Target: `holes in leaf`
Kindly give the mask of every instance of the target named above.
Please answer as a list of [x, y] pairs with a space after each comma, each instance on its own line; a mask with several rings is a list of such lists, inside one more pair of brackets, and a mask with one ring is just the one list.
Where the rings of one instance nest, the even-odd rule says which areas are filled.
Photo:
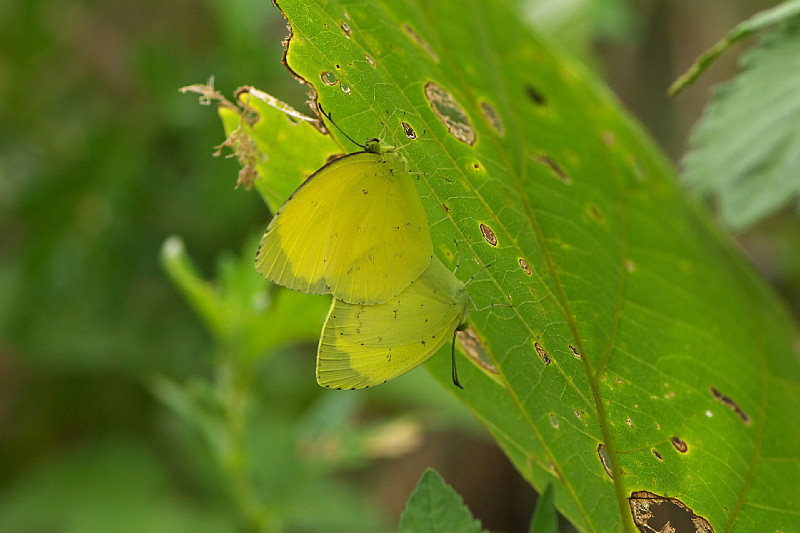
[[605, 445], [601, 443], [597, 448], [597, 452], [600, 459], [602, 465], [606, 472], [609, 477], [613, 479], [613, 471], [611, 467], [610, 456]]
[[346, 82], [342, 81], [340, 86], [342, 90], [345, 94], [351, 94], [351, 90], [350, 86]]
[[551, 425], [553, 428], [558, 429], [560, 425], [560, 423], [557, 416], [553, 413], [552, 412], [549, 416], [549, 420]]
[[404, 121], [401, 122], [405, 135], [410, 139], [416, 139], [417, 137], [416, 133], [413, 127], [408, 123]]
[[651, 451], [656, 458], [661, 462], [665, 461], [664, 460], [662, 456], [658, 450], [654, 448]]
[[542, 347], [538, 342], [535, 342], [534, 345], [535, 348], [537, 353], [544, 363], [547, 365], [551, 364], [551, 359], [544, 349]]
[[469, 145], [473, 145], [476, 141], [476, 133], [467, 115], [451, 94], [446, 90], [434, 82], [428, 82], [425, 87], [425, 94], [434, 111], [446, 127], [451, 134], [459, 140]]
[[341, 22], [340, 27], [344, 33], [347, 38], [351, 38], [352, 34], [352, 30], [347, 22]]
[[525, 259], [523, 258], [519, 258], [519, 263], [524, 272], [528, 275], [532, 275], [532, 270]]
[[577, 359], [582, 359], [582, 355], [581, 354], [577, 349], [577, 348], [571, 345], [569, 345], [569, 348], [573, 354]]
[[681, 453], [688, 453], [688, 444], [682, 439], [678, 436], [672, 436], [671, 441], [672, 445]]
[[370, 65], [374, 67], [376, 66], [376, 62], [375, 61], [369, 54], [365, 54], [365, 58]]
[[338, 77], [335, 72], [331, 71], [326, 71], [321, 74], [321, 79], [324, 84], [331, 86], [335, 86], [338, 82]]
[[721, 393], [719, 390], [712, 386], [710, 387], [710, 391], [716, 400], [730, 408], [739, 416], [746, 425], [751, 425], [752, 421], [749, 416], [732, 398]]
[[714, 533], [714, 529], [706, 519], [697, 515], [679, 499], [664, 497], [648, 491], [639, 491], [631, 493], [629, 504], [633, 520], [640, 532], [645, 533], [663, 532]]

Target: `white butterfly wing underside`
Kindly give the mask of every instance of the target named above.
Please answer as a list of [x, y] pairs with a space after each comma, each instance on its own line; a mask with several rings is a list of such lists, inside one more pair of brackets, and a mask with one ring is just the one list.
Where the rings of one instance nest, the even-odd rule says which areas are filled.
[[353, 389], [378, 385], [401, 375], [426, 361], [451, 339], [453, 333], [466, 319], [469, 298], [464, 285], [435, 257], [428, 271], [398, 296], [380, 305], [355, 305], [335, 300], [329, 313], [319, 345], [317, 364], [317, 379], [321, 385], [332, 388]]
[[256, 259], [257, 269], [268, 279], [290, 288], [316, 294], [331, 293], [338, 299], [351, 303], [371, 304], [384, 302], [400, 293], [428, 267], [433, 254], [428, 222], [415, 185], [403, 157], [394, 151], [385, 154], [363, 153], [351, 154], [329, 164], [310, 177], [290, 198], [272, 220], [264, 236]]

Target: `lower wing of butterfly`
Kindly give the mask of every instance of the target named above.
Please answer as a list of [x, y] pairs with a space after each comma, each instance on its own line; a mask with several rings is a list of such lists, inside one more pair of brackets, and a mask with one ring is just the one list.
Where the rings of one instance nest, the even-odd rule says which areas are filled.
[[356, 305], [334, 300], [320, 339], [317, 361], [317, 382], [324, 387], [343, 389], [358, 389], [378, 385], [402, 375], [426, 361], [451, 339], [455, 330], [466, 322], [470, 299], [464, 283], [457, 279], [435, 256], [428, 269], [402, 293], [382, 304], [374, 305]]
[[263, 238], [256, 259], [256, 268], [268, 279], [293, 289], [315, 294], [331, 293], [337, 299], [356, 304], [372, 304], [384, 302], [400, 293], [428, 267], [433, 253], [427, 218], [415, 185], [404, 158], [384, 145], [374, 151], [351, 154], [326, 165], [307, 180], [282, 207], [271, 222]]

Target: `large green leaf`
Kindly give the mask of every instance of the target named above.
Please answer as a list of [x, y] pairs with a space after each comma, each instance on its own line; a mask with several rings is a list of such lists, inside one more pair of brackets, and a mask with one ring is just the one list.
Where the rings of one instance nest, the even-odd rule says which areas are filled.
[[[294, 73], [310, 83], [339, 126], [357, 140], [381, 135], [405, 149], [429, 217], [437, 255], [454, 265], [457, 246], [462, 280], [478, 273], [468, 286], [479, 310], [472, 313], [468, 358], [459, 357], [463, 391], [452, 388], [448, 358], [441, 353], [427, 365], [486, 425], [523, 475], [538, 489], [553, 484], [557, 508], [582, 531], [634, 531], [632, 511], [641, 522], [661, 495], [679, 500], [699, 525], [705, 518], [715, 531], [790, 530], [798, 521], [800, 501], [793, 495], [800, 479], [800, 438], [795, 418], [800, 406], [798, 357], [792, 344], [798, 333], [779, 303], [727, 239], [685, 198], [668, 163], [606, 90], [583, 69], [520, 24], [520, 16], [499, 2], [343, 1], [280, 0], [279, 5], [294, 30], [285, 59]], [[296, 186], [302, 179], [301, 164], [293, 159], [282, 173]], [[269, 128], [296, 128], [285, 120], [275, 120]], [[281, 151], [281, 145], [262, 148], [267, 156]]]

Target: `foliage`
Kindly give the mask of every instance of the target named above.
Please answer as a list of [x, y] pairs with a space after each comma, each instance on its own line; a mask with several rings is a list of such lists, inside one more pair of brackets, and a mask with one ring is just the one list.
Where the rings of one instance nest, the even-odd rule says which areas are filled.
[[[785, 348], [782, 334], [793, 330], [765, 288], [672, 184], [672, 171], [581, 66], [522, 29], [518, 11], [486, 13], [478, 0], [445, 17], [420, 2], [349, 4], [351, 38], [346, 40], [337, 3], [329, 4], [334, 23], [306, 44], [329, 38], [330, 51], [310, 48], [311, 76], [337, 122], [359, 141], [381, 134], [404, 145], [433, 218], [439, 256], [452, 264], [457, 237], [461, 280], [478, 273], [469, 287], [477, 303], [466, 353], [498, 363], [500, 378], [457, 356], [468, 392], [456, 395], [449, 380], [449, 353], [429, 363], [440, 384], [424, 368], [359, 395], [322, 390], [313, 383], [313, 352], [327, 301], [269, 287], [252, 270], [255, 241], [267, 222], [259, 196], [234, 188], [238, 166], [233, 160], [210, 155], [223, 140], [213, 116], [175, 89], [214, 75], [223, 94], [242, 84], [256, 84], [301, 110], [306, 93], [280, 63], [287, 21], [265, 0], [115, 3], [32, 1], [0, 3], [0, 121], [0, 225], [0, 531], [317, 531], [394, 530], [402, 505], [425, 466], [436, 465], [488, 530], [526, 530], [533, 492], [507, 465], [461, 402], [466, 400], [537, 489], [549, 485], [562, 511], [578, 501], [615, 524], [618, 517], [600, 455], [635, 489], [650, 487], [684, 498], [699, 515], [739, 494], [726, 529], [748, 528], [747, 516], [774, 525], [790, 509], [796, 450], [796, 367], [789, 361], [765, 356]], [[694, 22], [710, 37], [732, 8], [757, 9], [751, 0], [714, 5], [687, 3], [634, 6], [621, 0], [537, 1], [557, 10], [525, 9], [529, 19], [597, 67], [641, 117], [650, 115], [640, 104], [667, 111], [658, 80], [674, 77], [652, 54], [661, 45], [686, 58], [697, 38], [690, 23], [680, 32], [658, 33], [665, 20]], [[287, 114], [259, 108], [249, 139], [268, 139], [244, 159], [274, 179], [254, 183], [272, 209], [332, 154], [354, 150], [348, 141], [319, 133], [312, 123], [274, 128]], [[760, 257], [786, 295], [799, 294], [797, 235], [785, 217], [772, 222], [767, 240], [755, 241], [759, 250], [778, 242], [780, 256]], [[447, 132], [419, 90], [420, 68], [459, 103], [478, 135], [470, 148]], [[599, 418], [591, 408], [571, 412], [577, 391], [589, 400], [591, 386], [600, 387], [610, 432], [620, 445], [597, 452]], [[564, 350], [576, 327], [592, 364], [599, 351], [619, 375], [583, 372]], [[645, 75], [619, 76], [619, 62], [634, 58], [649, 66]], [[370, 94], [392, 93], [402, 105], [388, 118], [383, 101], [362, 102]], [[325, 56], [332, 51], [349, 58], [354, 51], [371, 53], [355, 66]], [[229, 107], [223, 117], [230, 132], [242, 123], [240, 110]], [[319, 65], [338, 74], [336, 86], [320, 86]], [[499, 238], [496, 249], [486, 241], [477, 218]], [[419, 135], [413, 143], [398, 125], [405, 118]], [[751, 506], [755, 495], [768, 493], [772, 507]], [[701, 389], [725, 371], [725, 388]], [[679, 455], [672, 434], [683, 436], [689, 452]], [[659, 141], [673, 147], [685, 138], [681, 131]], [[647, 126], [658, 135], [670, 121], [650, 121]], [[746, 429], [736, 406], [752, 420]], [[772, 409], [782, 401], [787, 419]], [[637, 405], [631, 397], [657, 396]], [[441, 105], [444, 117], [460, 118]]]
[[475, 520], [457, 493], [433, 470], [426, 470], [409, 499], [406, 509], [402, 515], [398, 531], [402, 533], [421, 533], [433, 531], [449, 531], [455, 533], [484, 533], [479, 521]]
[[[350, 136], [368, 138], [380, 130], [396, 146], [408, 136], [407, 156], [422, 177], [419, 182], [439, 255], [453, 259], [458, 241], [465, 279], [478, 272], [469, 289], [480, 310], [472, 314], [472, 331], [489, 364], [464, 365], [460, 398], [479, 417], [532, 485], [554, 484], [556, 505], [581, 531], [632, 530], [634, 517], [628, 501], [641, 491], [675, 497], [717, 528], [790, 524], [794, 511], [786, 499], [778, 512], [766, 514], [761, 509], [775, 502], [770, 487], [793, 484], [799, 477], [771, 466], [779, 462], [795, 463], [794, 451], [773, 445], [771, 431], [788, 424], [785, 406], [798, 401], [798, 363], [792, 345], [794, 325], [721, 234], [682, 196], [671, 169], [604, 91], [579, 67], [515, 23], [514, 13], [476, 3], [467, 11], [448, 4], [298, 3], [287, 0], [279, 3], [294, 31], [287, 53], [288, 67], [315, 87], [318, 97]], [[429, 365], [444, 384], [449, 380], [449, 361], [439, 356]], [[269, 124], [275, 128], [291, 128], [285, 120]], [[265, 158], [281, 147], [267, 147]], [[268, 188], [273, 176], [262, 174]]]
[[[783, 207], [800, 200], [800, 182], [797, 178], [797, 170], [800, 164], [800, 94], [797, 90], [800, 80], [800, 2], [792, 1], [758, 15], [732, 31], [730, 36], [714, 48], [717, 53], [740, 38], [777, 22], [782, 22], [779, 28], [765, 35], [760, 46], [742, 59], [743, 73], [730, 83], [718, 90], [712, 103], [692, 138], [692, 148], [685, 158], [684, 180], [700, 194], [713, 194], [718, 198], [721, 217], [733, 229], [742, 231]], [[705, 66], [715, 55], [710, 53], [697, 63]], [[699, 66], [692, 70], [695, 76], [700, 70]]]

